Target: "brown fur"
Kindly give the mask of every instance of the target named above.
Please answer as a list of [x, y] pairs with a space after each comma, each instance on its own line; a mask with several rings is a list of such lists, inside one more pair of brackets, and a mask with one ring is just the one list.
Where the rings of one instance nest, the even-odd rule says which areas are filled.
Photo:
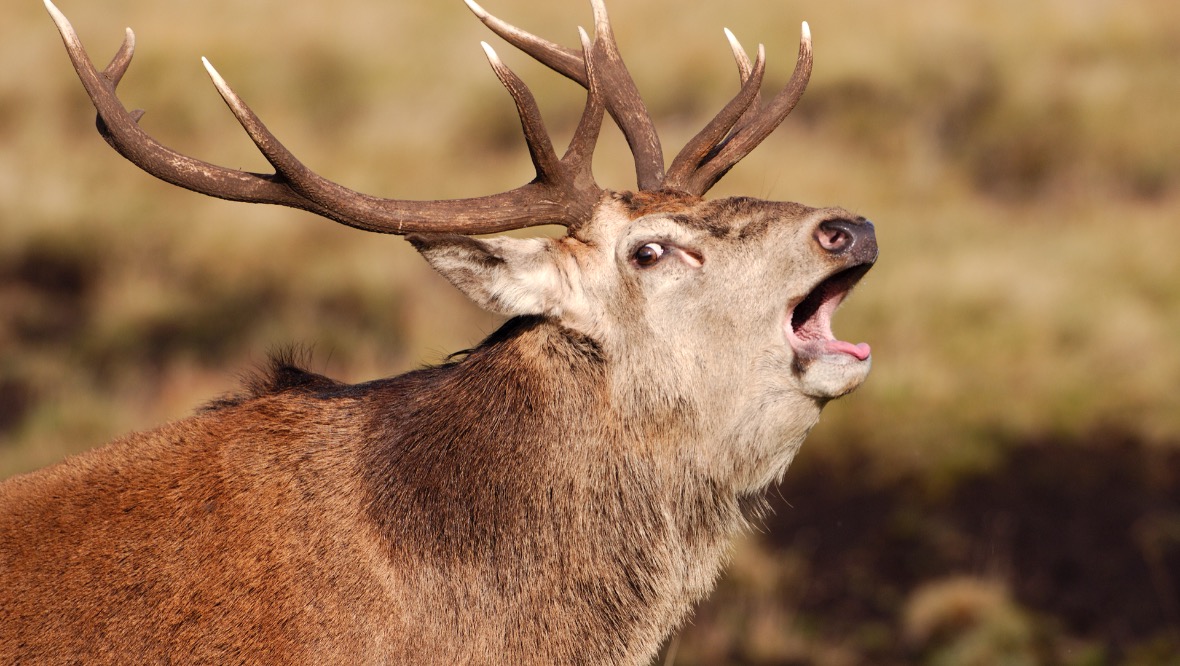
[[620, 192], [613, 195], [620, 202], [634, 219], [645, 215], [665, 213], [672, 214], [687, 212], [703, 199], [690, 196], [682, 192], [669, 190], [658, 190], [654, 191]]
[[[652, 456], [575, 444], [603, 439], [605, 363], [593, 342], [541, 319], [515, 319], [462, 362], [363, 385], [345, 386], [277, 362], [267, 383], [254, 383], [249, 393], [187, 420], [139, 435], [0, 486], [0, 582], [0, 661], [22, 656], [36, 663], [166, 661], [178, 654], [193, 663], [379, 663], [395, 655], [400, 663], [637, 663], [664, 639], [668, 617], [681, 618], [716, 576], [727, 536], [743, 524], [737, 502], [714, 481], [681, 474]], [[554, 380], [576, 383], [578, 391], [551, 390]]]

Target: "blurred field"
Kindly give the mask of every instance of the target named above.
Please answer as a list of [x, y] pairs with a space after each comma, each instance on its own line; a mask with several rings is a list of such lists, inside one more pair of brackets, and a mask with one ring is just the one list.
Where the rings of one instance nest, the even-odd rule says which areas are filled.
[[[658, 124], [666, 151], [673, 152], [734, 93], [737, 78], [720, 27], [729, 26], [749, 48], [767, 43], [769, 86], [784, 83], [793, 65], [800, 19], [811, 22], [817, 61], [810, 89], [790, 120], [710, 194], [743, 194], [849, 207], [877, 223], [883, 257], [836, 321], [841, 337], [874, 345], [874, 375], [858, 393], [831, 406], [782, 486], [767, 530], [738, 547], [731, 574], [670, 650], [676, 664], [1178, 664], [1180, 654], [1180, 145], [1180, 5], [1162, 0], [814, 3], [741, 0], [692, 7], [669, 0], [611, 4], [620, 45]], [[499, 322], [468, 305], [399, 239], [363, 234], [296, 211], [214, 201], [159, 183], [122, 160], [94, 133], [91, 110], [40, 1], [9, 2], [0, 36], [0, 314], [0, 477], [32, 469], [131, 430], [182, 417], [222, 392], [273, 349], [299, 343], [313, 349], [313, 369], [350, 382], [394, 374], [471, 345]], [[259, 171], [265, 166], [207, 81], [198, 59], [205, 54], [289, 147], [318, 172], [362, 191], [410, 199], [468, 196], [513, 188], [532, 177], [512, 105], [485, 63], [477, 41], [488, 39], [534, 89], [555, 132], [568, 137], [582, 107], [582, 92], [491, 37], [460, 3], [348, 0], [325, 3], [61, 1], [95, 60], [105, 64], [130, 24], [138, 36], [137, 57], [119, 90], [127, 105], [148, 110], [143, 125], [168, 146], [216, 163]], [[488, 10], [554, 40], [575, 44], [575, 26], [592, 24], [588, 5], [487, 0]], [[617, 132], [608, 132], [595, 163], [600, 184], [631, 188], [629, 158]]]

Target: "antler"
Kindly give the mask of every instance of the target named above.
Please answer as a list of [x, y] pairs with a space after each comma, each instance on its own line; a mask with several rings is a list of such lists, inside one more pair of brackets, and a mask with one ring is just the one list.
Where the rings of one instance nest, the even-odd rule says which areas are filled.
[[633, 153], [639, 190], [676, 189], [699, 197], [770, 134], [794, 108], [805, 88], [813, 65], [809, 27], [804, 22], [798, 60], [789, 83], [766, 107], [759, 107], [759, 92], [765, 68], [765, 51], [760, 44], [754, 64], [730, 32], [726, 31], [738, 65], [742, 89], [680, 152], [665, 175], [662, 150], [653, 122], [620, 55], [603, 1], [592, 0], [596, 34], [593, 42], [580, 27], [581, 53], [549, 42], [494, 17], [472, 0], [464, 0], [479, 19], [505, 40], [588, 89], [584, 112], [566, 153], [558, 159], [532, 93], [485, 42], [483, 46], [493, 70], [515, 101], [536, 176], [531, 182], [507, 192], [467, 199], [416, 201], [381, 198], [357, 192], [322, 177], [304, 166], [269, 130], [204, 58], [203, 63], [226, 104], [276, 172], [268, 175], [225, 168], [175, 152], [156, 141], [137, 124], [144, 111], [125, 109], [115, 90], [130, 63], [135, 47], [134, 33], [127, 28], [125, 40], [107, 68], [100, 73], [89, 58], [71, 24], [50, 0], [43, 1], [58, 28], [76, 72], [97, 110], [97, 130], [116, 151], [148, 173], [173, 184], [222, 199], [296, 207], [359, 229], [392, 234], [447, 231], [467, 234], [490, 233], [550, 223], [573, 227], [589, 220], [604, 191], [594, 183], [590, 163], [605, 109], [623, 131]]
[[[130, 63], [135, 45], [134, 34], [127, 28], [125, 40], [110, 64], [100, 73], [89, 58], [71, 24], [50, 0], [43, 1], [58, 28], [76, 72], [97, 110], [98, 131], [116, 151], [148, 173], [170, 183], [210, 196], [237, 201], [277, 204], [302, 209], [359, 229], [392, 234], [446, 231], [467, 234], [490, 233], [549, 223], [575, 226], [589, 219], [602, 193], [590, 174], [590, 162], [604, 112], [595, 64], [582, 62], [588, 93], [585, 111], [565, 156], [558, 158], [543, 124], [535, 99], [520, 79], [502, 63], [490, 46], [483, 44], [494, 71], [515, 101], [537, 176], [532, 182], [507, 192], [476, 198], [435, 201], [412, 201], [380, 198], [360, 193], [323, 178], [303, 165], [266, 127], [206, 60], [202, 60], [221, 96], [276, 172], [267, 175], [224, 168], [183, 155], [160, 144], [137, 125], [143, 111], [127, 111], [114, 91]], [[584, 36], [583, 51], [592, 55], [596, 50]]]
[[587, 86], [586, 61], [599, 63], [603, 85], [604, 105], [623, 132], [634, 157], [639, 190], [658, 190], [664, 179], [664, 166], [662, 150], [654, 125], [635, 84], [620, 56], [611, 25], [602, 0], [591, 0], [595, 21], [594, 53], [585, 48], [582, 53], [560, 46], [517, 28], [490, 14], [473, 0], [464, 0], [471, 11], [495, 33], [548, 67], [585, 87]]
[[518, 28], [490, 14], [473, 0], [464, 0], [475, 15], [495, 33], [548, 67], [582, 85], [587, 86], [585, 62], [603, 60], [610, 62], [603, 76], [606, 108], [621, 128], [634, 154], [639, 190], [651, 190], [663, 188], [680, 190], [690, 194], [702, 195], [774, 130], [794, 108], [805, 89], [812, 70], [812, 48], [809, 26], [804, 22], [796, 67], [788, 83], [764, 109], [758, 105], [758, 94], [764, 71], [764, 48], [759, 46], [757, 59], [753, 65], [731, 32], [725, 30], [738, 64], [742, 88], [708, 125], [680, 151], [665, 176], [662, 155], [653, 124], [631, 77], [622, 63], [602, 0], [591, 0], [594, 10], [597, 34], [592, 57], [555, 44]]
[[[672, 170], [665, 185], [700, 195], [707, 191], [735, 165], [755, 148], [781, 124], [797, 104], [805, 90], [811, 74], [813, 63], [812, 41], [808, 22], [803, 22], [798, 56], [795, 68], [789, 81], [765, 108], [759, 108], [756, 95], [753, 102], [737, 119], [730, 134], [719, 142], [693, 167], [687, 159], [682, 170]], [[751, 74], [748, 57], [732, 34], [726, 30], [737, 61], [744, 89], [761, 78], [760, 70], [764, 56], [763, 47], [759, 45], [758, 57]], [[726, 114], [728, 105], [713, 122]]]

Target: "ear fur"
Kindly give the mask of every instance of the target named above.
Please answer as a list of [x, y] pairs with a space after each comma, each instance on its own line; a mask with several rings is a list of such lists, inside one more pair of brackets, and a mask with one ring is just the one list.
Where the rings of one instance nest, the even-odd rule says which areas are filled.
[[484, 309], [509, 316], [526, 315], [560, 315], [568, 298], [569, 285], [562, 264], [562, 255], [551, 239], [499, 237], [478, 239], [456, 234], [418, 233], [405, 237], [437, 271]]

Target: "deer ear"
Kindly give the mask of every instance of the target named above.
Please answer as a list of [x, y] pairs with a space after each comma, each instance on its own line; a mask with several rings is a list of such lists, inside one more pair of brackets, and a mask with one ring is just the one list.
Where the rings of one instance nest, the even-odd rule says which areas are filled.
[[462, 235], [439, 233], [417, 233], [405, 237], [438, 272], [484, 309], [504, 315], [561, 315], [568, 298], [568, 284], [563, 267], [562, 255], [553, 242], [549, 239], [500, 237], [477, 239]]

